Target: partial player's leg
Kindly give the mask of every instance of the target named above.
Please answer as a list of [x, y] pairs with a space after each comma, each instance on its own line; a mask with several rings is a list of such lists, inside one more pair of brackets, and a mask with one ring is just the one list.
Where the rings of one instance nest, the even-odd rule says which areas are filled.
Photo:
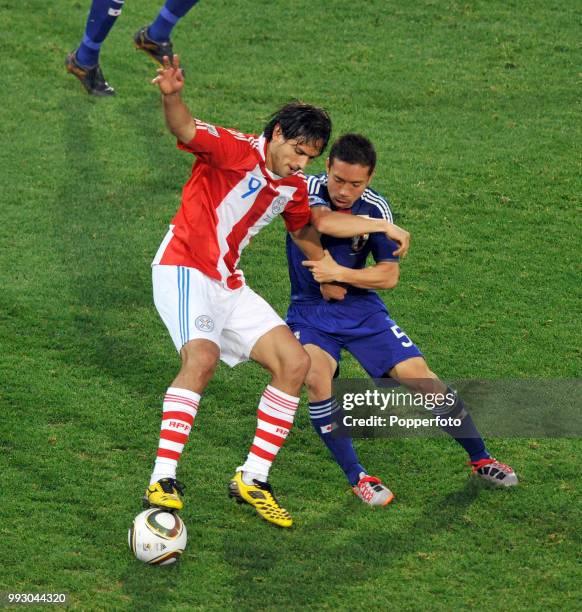
[[212, 377], [220, 355], [219, 347], [212, 341], [197, 339], [188, 342], [180, 351], [182, 362], [180, 372], [166, 391], [163, 402], [163, 412], [157, 456], [150, 479], [150, 485], [146, 491], [147, 504], [166, 507], [178, 510], [182, 508], [183, 487], [176, 479], [177, 466], [193, 425], [203, 391]]
[[[379, 313], [368, 319], [367, 324], [371, 329], [377, 327], [380, 331], [374, 336], [356, 337], [348, 344], [348, 348], [373, 379], [388, 376], [397, 380], [412, 390], [423, 394], [432, 393], [454, 393], [429, 369], [421, 352], [400, 327], [384, 313]], [[508, 486], [517, 483], [517, 479], [512, 469], [491, 458], [480, 435], [475, 426], [471, 417], [467, 413], [461, 399], [456, 397], [454, 405], [450, 406], [445, 403], [433, 410], [435, 416], [462, 418], [462, 428], [441, 427], [450, 435], [468, 452], [472, 466], [479, 475], [494, 482]]]
[[167, 56], [171, 59], [174, 53], [172, 44], [170, 38], [171, 32], [180, 19], [185, 16], [194, 5], [197, 4], [198, 0], [166, 0], [157, 17], [149, 26], [142, 27], [134, 36], [134, 41], [136, 48], [145, 52], [159, 65], [162, 65], [163, 57]]
[[254, 345], [250, 354], [250, 358], [266, 368], [271, 374], [271, 385], [288, 394], [298, 396], [300, 392], [309, 368], [310, 360], [304, 349], [294, 336], [286, 324], [281, 321], [280, 325], [273, 328], [259, 338]]
[[183, 487], [176, 479], [177, 466], [193, 425], [203, 391], [212, 377], [220, 355], [219, 341], [221, 325], [221, 315], [218, 311], [212, 319], [210, 314], [215, 310], [217, 283], [196, 270], [184, 267], [155, 265], [152, 271], [155, 304], [181, 356], [181, 367], [179, 373], [166, 391], [162, 407], [163, 411], [157, 455], [144, 501], [148, 504], [179, 510], [184, 506], [181, 498]]
[[81, 42], [78, 48], [67, 56], [65, 64], [67, 71], [79, 79], [83, 86], [89, 94], [97, 96], [111, 96], [115, 94], [114, 90], [107, 82], [104, 77], [99, 64], [99, 55], [101, 46], [120, 14], [124, 5], [124, 0], [93, 0], [87, 20], [85, 31]]
[[250, 354], [251, 359], [265, 367], [272, 375], [271, 381], [260, 398], [257, 414], [257, 425], [253, 441], [245, 463], [239, 467], [229, 486], [229, 495], [239, 501], [251, 504], [264, 519], [282, 527], [290, 527], [292, 523], [291, 515], [279, 505], [267, 480], [271, 466], [290, 431], [299, 402], [299, 393], [309, 367], [309, 357], [291, 333], [287, 326], [283, 325], [270, 330], [257, 341]]
[[518, 478], [512, 468], [491, 457], [480, 434], [477, 429], [470, 414], [466, 411], [462, 399], [451, 389], [444, 384], [428, 367], [423, 357], [414, 357], [398, 363], [390, 369], [389, 376], [403, 384], [412, 391], [425, 394], [430, 393], [447, 394], [456, 396], [453, 405], [444, 401], [441, 406], [435, 406], [432, 410], [435, 416], [445, 419], [452, 418], [461, 420], [462, 425], [458, 427], [445, 425], [440, 428], [450, 435], [465, 449], [469, 456], [469, 463], [473, 468], [473, 472], [485, 479], [498, 485], [511, 486], [518, 484]]
[[[334, 345], [331, 339], [323, 335], [317, 335], [316, 331], [304, 328], [299, 332], [304, 341], [310, 339], [313, 343], [303, 344], [311, 359], [311, 365], [305, 382], [308, 394], [310, 419], [314, 430], [330, 451], [335, 460], [346, 476], [355, 494], [366, 503], [373, 506], [386, 506], [394, 497], [393, 493], [376, 477], [370, 476], [360, 463], [351, 438], [334, 436], [334, 425], [341, 416], [341, 409], [332, 393], [332, 381], [337, 368], [340, 355], [340, 344]], [[320, 346], [324, 345], [337, 355], [337, 359]]]
[[266, 301], [249, 288], [245, 286], [241, 291], [241, 296], [225, 324], [221, 338], [221, 359], [231, 366], [252, 359], [267, 369], [273, 377], [259, 400], [256, 432], [245, 463], [239, 467], [229, 486], [229, 495], [241, 502], [250, 503], [264, 519], [283, 527], [290, 527], [292, 523], [291, 517], [277, 502], [267, 481], [271, 466], [291, 428], [299, 401], [299, 393], [309, 367], [309, 357], [281, 318]]

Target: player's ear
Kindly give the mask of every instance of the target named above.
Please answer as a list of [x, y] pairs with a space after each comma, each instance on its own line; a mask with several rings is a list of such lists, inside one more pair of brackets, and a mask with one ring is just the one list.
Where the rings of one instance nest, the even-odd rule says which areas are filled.
[[329, 174], [331, 168], [330, 159], [331, 158], [327, 157], [325, 163], [326, 173]]
[[367, 182], [368, 186], [372, 181], [374, 177], [375, 173], [375, 169], [373, 169], [369, 175], [368, 180], [368, 184]]

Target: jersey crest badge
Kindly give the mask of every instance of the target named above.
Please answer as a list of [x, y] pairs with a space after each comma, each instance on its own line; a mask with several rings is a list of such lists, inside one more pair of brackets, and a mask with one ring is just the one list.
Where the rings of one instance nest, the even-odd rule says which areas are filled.
[[272, 204], [272, 210], [273, 214], [277, 215], [281, 213], [284, 209], [287, 203], [287, 199], [284, 196], [280, 196], [276, 198], [275, 199]]
[[365, 235], [356, 236], [352, 238], [352, 247], [351, 247], [353, 252], [358, 252], [362, 250], [368, 241], [369, 237], [369, 234], [363, 234]]

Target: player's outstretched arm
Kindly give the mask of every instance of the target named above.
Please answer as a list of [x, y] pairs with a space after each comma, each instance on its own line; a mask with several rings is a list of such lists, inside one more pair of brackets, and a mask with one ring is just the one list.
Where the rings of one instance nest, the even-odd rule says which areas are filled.
[[396, 256], [404, 257], [408, 252], [410, 245], [410, 233], [384, 219], [374, 219], [356, 215], [349, 215], [331, 211], [324, 206], [311, 207], [311, 221], [314, 226], [321, 234], [325, 234], [339, 238], [345, 238], [377, 232], [385, 233], [391, 239], [399, 244], [399, 248], [392, 254]]
[[153, 84], [157, 84], [162, 94], [164, 114], [167, 126], [171, 133], [175, 135], [177, 139], [186, 144], [190, 142], [194, 137], [196, 133], [196, 124], [188, 108], [181, 98], [180, 93], [184, 85], [184, 78], [180, 65], [178, 55], [174, 55], [171, 62], [167, 55], [163, 59], [163, 67], [157, 70], [157, 75], [152, 81]]
[[399, 278], [399, 265], [395, 262], [382, 262], [360, 269], [354, 269], [342, 266], [335, 261], [329, 252], [325, 249], [323, 258], [316, 261], [305, 261], [301, 263], [310, 269], [316, 282], [327, 283], [335, 282], [346, 283], [355, 287], [366, 289], [391, 289], [397, 285]]

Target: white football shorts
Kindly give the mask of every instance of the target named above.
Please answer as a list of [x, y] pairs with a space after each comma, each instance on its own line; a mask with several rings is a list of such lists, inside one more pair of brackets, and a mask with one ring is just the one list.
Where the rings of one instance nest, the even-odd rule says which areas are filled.
[[275, 327], [287, 325], [266, 301], [246, 285], [233, 291], [225, 288], [221, 283], [207, 276], [195, 268], [167, 265], [152, 265], [152, 274], [154, 303], [172, 338], [178, 352], [189, 341], [195, 339], [205, 339], [214, 342], [220, 349], [220, 359], [231, 367], [248, 360], [253, 347], [261, 337]]

